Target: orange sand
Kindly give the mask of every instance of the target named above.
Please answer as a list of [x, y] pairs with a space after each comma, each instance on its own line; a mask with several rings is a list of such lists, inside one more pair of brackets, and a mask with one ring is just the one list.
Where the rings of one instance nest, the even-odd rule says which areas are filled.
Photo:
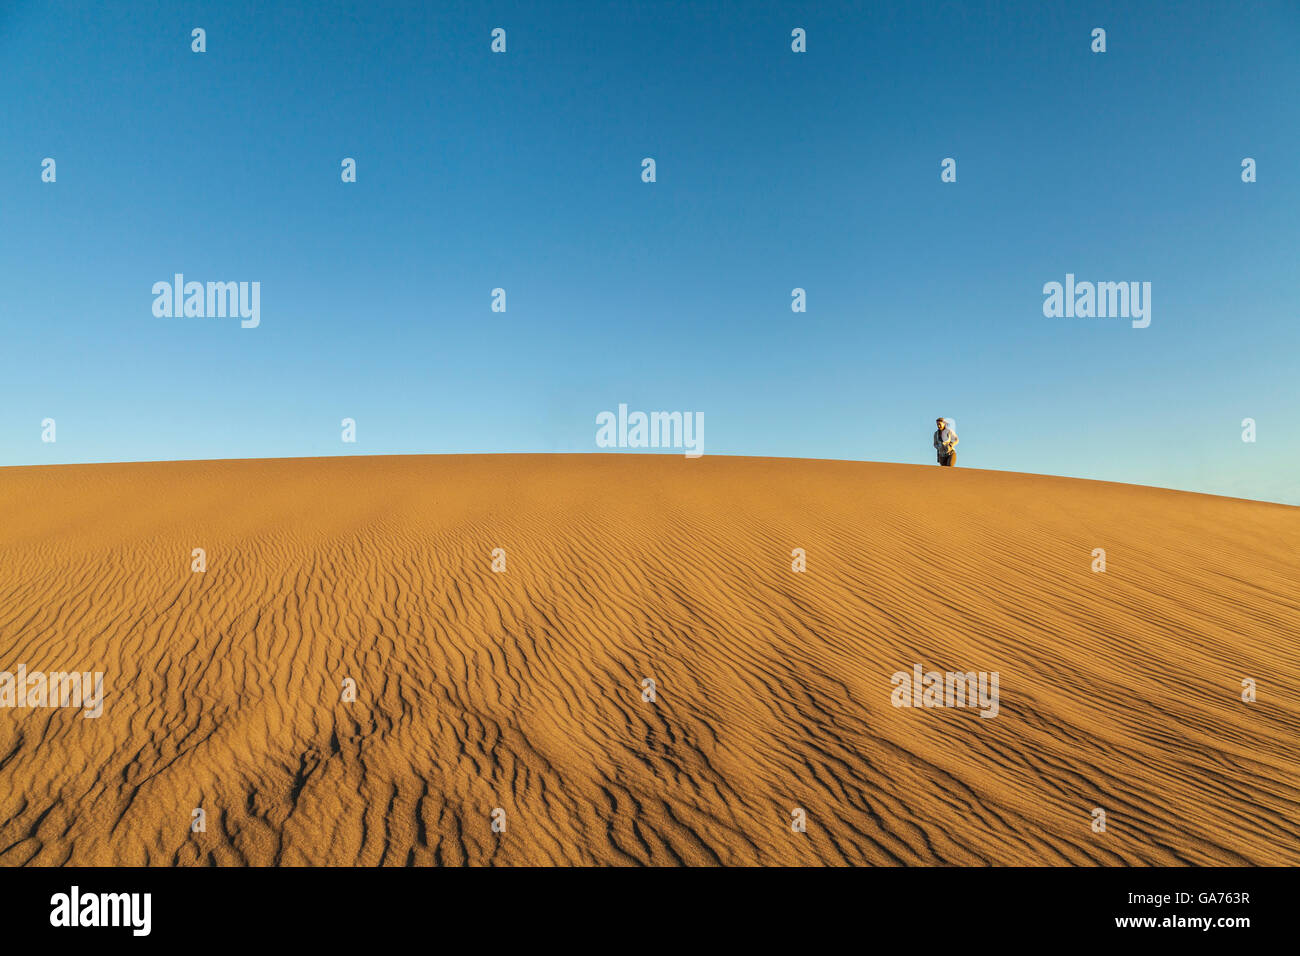
[[[0, 864], [1042, 864], [1300, 864], [1300, 509], [1133, 486], [964, 469], [824, 461], [629, 455], [344, 458], [6, 468], [0, 471], [0, 670], [103, 670], [107, 694], [99, 720], [72, 709], [0, 709]], [[892, 673], [924, 668], [1000, 673], [1000, 713], [892, 707]], [[1240, 700], [1244, 677], [1258, 681], [1258, 701]], [[807, 833], [791, 831], [794, 807], [807, 811]], [[193, 808], [206, 810], [206, 832], [190, 832]], [[1092, 808], [1107, 811], [1106, 833], [1092, 832]], [[491, 571], [492, 549], [506, 549], [506, 573]], [[793, 548], [806, 549], [807, 572], [791, 571]], [[1107, 572], [1092, 572], [1093, 548], [1106, 549]], [[344, 678], [356, 680], [357, 702], [340, 701]], [[191, 549], [202, 547], [208, 570], [191, 572]], [[642, 701], [642, 678], [656, 680], [657, 702]], [[505, 810], [505, 833], [491, 831], [493, 808]]]

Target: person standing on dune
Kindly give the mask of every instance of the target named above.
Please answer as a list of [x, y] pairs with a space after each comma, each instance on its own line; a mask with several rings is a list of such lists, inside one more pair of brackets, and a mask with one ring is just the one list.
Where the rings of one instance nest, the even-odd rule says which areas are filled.
[[933, 442], [940, 466], [955, 466], [956, 456], [955, 446], [960, 442], [954, 430], [947, 425], [944, 418], [938, 418], [936, 422], [937, 426]]

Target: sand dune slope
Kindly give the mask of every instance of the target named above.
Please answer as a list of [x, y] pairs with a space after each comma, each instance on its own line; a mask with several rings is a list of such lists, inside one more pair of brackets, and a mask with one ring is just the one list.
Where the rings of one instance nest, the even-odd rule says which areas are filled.
[[[92, 720], [73, 708], [0, 708], [0, 864], [1021, 864], [1300, 864], [1300, 509], [1146, 488], [1015, 474], [847, 462], [607, 455], [391, 457], [8, 468], [0, 472], [0, 671], [104, 671], [104, 715]], [[923, 669], [999, 673], [999, 710], [893, 707], [891, 674]], [[1242, 679], [1257, 680], [1258, 700], [1242, 702]], [[191, 571], [193, 548], [206, 550], [206, 572]], [[807, 571], [791, 571], [794, 548], [806, 550]], [[1093, 807], [1106, 810], [1106, 832], [1093, 832]], [[793, 808], [806, 812], [806, 833], [791, 830]], [[1106, 549], [1106, 572], [1093, 572], [1093, 549]], [[204, 809], [206, 830], [191, 832], [194, 809]], [[656, 701], [641, 699], [645, 677], [655, 680]], [[346, 679], [356, 682], [356, 702], [341, 700]], [[507, 570], [491, 570], [499, 547]]]

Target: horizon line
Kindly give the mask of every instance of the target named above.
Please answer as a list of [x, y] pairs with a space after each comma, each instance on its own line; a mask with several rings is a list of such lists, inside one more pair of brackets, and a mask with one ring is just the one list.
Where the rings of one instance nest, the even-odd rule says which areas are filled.
[[[252, 457], [150, 459], [0, 465], [0, 475], [18, 469], [91, 467], [121, 465], [238, 463], [348, 460], [390, 458], [542, 457], [648, 457], [697, 461], [709, 458], [745, 459], [761, 461], [806, 462], [835, 462], [929, 469], [939, 467], [935, 465], [869, 459], [796, 457], [712, 453], [690, 458], [677, 451], [641, 452], [614, 451], [584, 452], [551, 451], [547, 452], [434, 452]], [[953, 474], [966, 471], [1113, 485], [1291, 508], [1300, 508], [1300, 505], [1271, 499], [1251, 498], [1163, 486], [1057, 474], [1010, 471], [999, 469], [966, 467], [952, 470]]]

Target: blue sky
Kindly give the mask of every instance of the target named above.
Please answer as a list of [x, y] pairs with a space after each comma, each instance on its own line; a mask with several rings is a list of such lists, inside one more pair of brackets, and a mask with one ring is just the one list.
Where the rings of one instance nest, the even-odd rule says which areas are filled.
[[[1295, 441], [1300, 347], [1300, 3], [592, 3], [302, 4], [299, 12], [267, 12], [254, 3], [8, 3], [0, 11], [0, 56], [8, 88], [0, 104], [0, 463], [474, 452], [595, 452], [596, 414], [618, 408], [703, 412], [706, 453], [933, 463], [933, 418], [957, 419], [961, 466], [1098, 478], [1300, 504], [1300, 445]], [[180, 271], [188, 280], [261, 282], [261, 326], [242, 330], [237, 319], [154, 317], [152, 285]], [[1151, 282], [1152, 320], [1044, 318], [1042, 286], [1069, 273], [1082, 280]], [[340, 182], [341, 158], [357, 159], [357, 183]], [[507, 53], [490, 52], [492, 28], [507, 29]], [[1090, 52], [1092, 28], [1107, 29], [1107, 53]], [[190, 52], [192, 28], [207, 30], [207, 53]], [[957, 183], [939, 181], [944, 157], [957, 159]], [[808, 53], [790, 51], [792, 28], [806, 29]], [[57, 160], [57, 183], [41, 183], [42, 158]], [[791, 313], [792, 288], [807, 290], [807, 313]], [[507, 289], [507, 313], [489, 310], [494, 287]], [[342, 418], [357, 420], [357, 443], [340, 441]], [[1257, 160], [1258, 182], [1241, 182], [1242, 158]], [[640, 181], [645, 156], [657, 160], [657, 183]], [[56, 419], [57, 443], [42, 443], [40, 422]], [[1245, 417], [1257, 420], [1257, 442], [1240, 440]]]

